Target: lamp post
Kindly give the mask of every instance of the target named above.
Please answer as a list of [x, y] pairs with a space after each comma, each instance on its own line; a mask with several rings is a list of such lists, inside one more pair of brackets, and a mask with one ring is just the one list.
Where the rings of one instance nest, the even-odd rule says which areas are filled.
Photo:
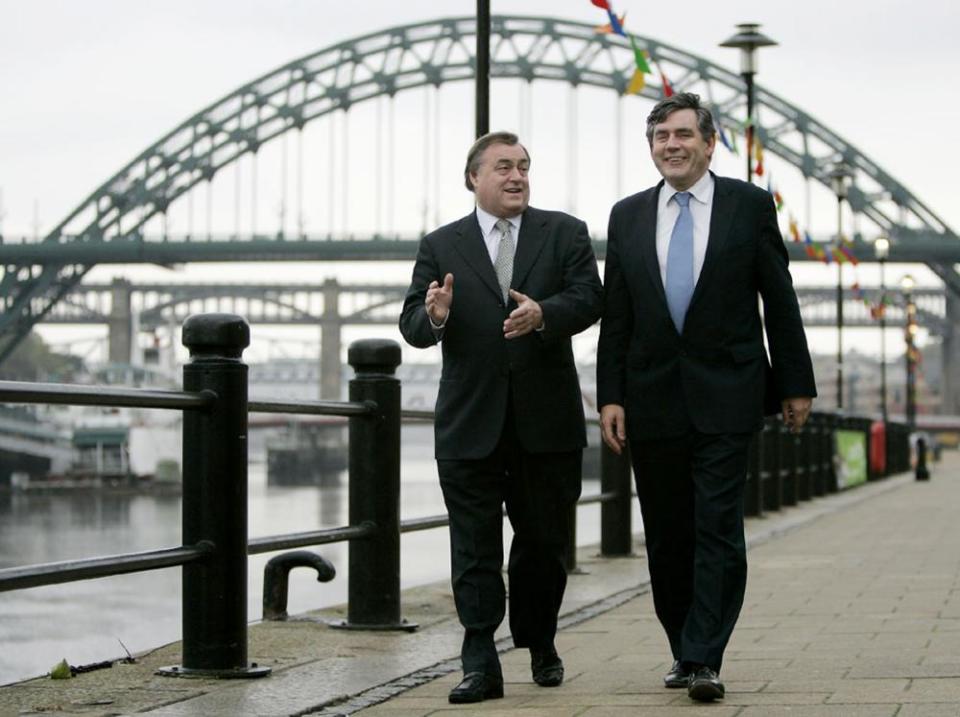
[[755, 49], [759, 47], [776, 46], [776, 42], [758, 31], [760, 25], [755, 23], [741, 23], [737, 26], [737, 33], [720, 44], [721, 47], [739, 48], [741, 52], [741, 75], [744, 79], [746, 91], [746, 109], [747, 181], [751, 183], [753, 174], [751, 151], [754, 128], [752, 123], [754, 98], [753, 93], [753, 78], [756, 73], [756, 68], [754, 54]]
[[874, 243], [875, 255], [879, 263], [880, 269], [880, 294], [879, 317], [881, 336], [880, 387], [880, 404], [882, 421], [885, 425], [888, 419], [887, 408], [886, 348], [885, 343], [885, 331], [886, 327], [885, 310], [885, 263], [889, 253], [889, 240], [884, 236], [879, 236]]
[[477, 0], [476, 66], [475, 89], [475, 132], [477, 137], [487, 134], [489, 130], [489, 87], [490, 65], [490, 35], [491, 27], [490, 0]]
[[[842, 341], [843, 319], [843, 265], [842, 261], [837, 261], [837, 281], [836, 304], [837, 338], [837, 410], [843, 410], [843, 346]], [[829, 175], [832, 188], [837, 198], [837, 241], [838, 247], [842, 239], [842, 209], [843, 201], [848, 195], [849, 182], [853, 175], [851, 169], [842, 161], [835, 165]]]
[[915, 337], [917, 329], [916, 314], [916, 305], [913, 299], [913, 290], [915, 283], [913, 277], [908, 274], [901, 279], [901, 286], [904, 296], [906, 311], [905, 336], [906, 350], [906, 377], [905, 406], [906, 420], [908, 427], [911, 432], [915, 429], [916, 419], [916, 376]]

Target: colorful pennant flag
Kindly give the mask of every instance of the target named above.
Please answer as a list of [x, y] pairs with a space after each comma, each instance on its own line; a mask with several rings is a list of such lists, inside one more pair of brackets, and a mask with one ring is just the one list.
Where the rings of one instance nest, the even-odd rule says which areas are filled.
[[[609, 22], [604, 25], [598, 26], [594, 28], [595, 33], [600, 34], [610, 34], [614, 32], [613, 28], [612, 23]], [[622, 27], [626, 16], [625, 12], [619, 19], [620, 26]]]
[[644, 74], [640, 69], [636, 69], [633, 74], [629, 83], [626, 89], [626, 94], [639, 94], [645, 86], [645, 78]]
[[640, 50], [638, 47], [634, 36], [630, 35], [629, 39], [635, 56], [635, 61], [637, 69], [642, 71], [646, 74], [653, 74], [647, 62], [645, 51]]

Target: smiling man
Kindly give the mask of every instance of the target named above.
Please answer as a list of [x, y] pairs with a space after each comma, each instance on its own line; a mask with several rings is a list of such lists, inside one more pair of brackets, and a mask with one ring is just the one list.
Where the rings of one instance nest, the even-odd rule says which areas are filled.
[[435, 450], [441, 487], [450, 520], [452, 584], [457, 612], [465, 631], [462, 647], [463, 680], [448, 694], [451, 703], [468, 703], [503, 697], [503, 677], [493, 635], [505, 615], [505, 588], [501, 572], [503, 561], [502, 509], [505, 504], [514, 533], [508, 563], [510, 626], [515, 646], [530, 648], [533, 681], [544, 687], [560, 686], [565, 672], [554, 643], [558, 614], [566, 583], [565, 558], [573, 506], [580, 494], [582, 450], [586, 443], [583, 408], [570, 337], [592, 325], [599, 316], [602, 288], [585, 223], [566, 214], [529, 207], [529, 155], [514, 134], [499, 131], [479, 138], [468, 153], [464, 174], [467, 189], [475, 194], [476, 211], [423, 237], [399, 323], [404, 338], [416, 348], [441, 344], [443, 365], [435, 412]]
[[[654, 187], [619, 201], [611, 210], [604, 280], [605, 295], [597, 360], [597, 398], [604, 441], [618, 454], [629, 446], [642, 513], [655, 611], [667, 635], [673, 660], [663, 682], [667, 688], [686, 688], [692, 700], [710, 701], [724, 697], [725, 688], [719, 677], [723, 654], [743, 603], [747, 568], [743, 527], [743, 494], [749, 442], [766, 414], [780, 412], [791, 430], [798, 430], [806, 420], [816, 393], [811, 361], [771, 195], [751, 184], [716, 176], [708, 170], [716, 141], [712, 116], [695, 94], [682, 93], [658, 102], [646, 121], [652, 158], [664, 180]], [[763, 320], [758, 309], [758, 295], [763, 303]], [[764, 327], [771, 356], [764, 349]]]

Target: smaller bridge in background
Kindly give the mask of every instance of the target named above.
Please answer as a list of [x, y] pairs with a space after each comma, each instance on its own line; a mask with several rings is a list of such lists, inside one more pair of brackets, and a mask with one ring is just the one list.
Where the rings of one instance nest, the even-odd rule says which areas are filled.
[[[382, 283], [344, 284], [330, 278], [322, 283], [287, 283], [265, 284], [233, 283], [139, 283], [116, 279], [113, 283], [86, 283], [79, 285], [47, 314], [44, 323], [66, 325], [108, 325], [108, 359], [111, 364], [128, 365], [134, 356], [138, 331], [153, 332], [181, 324], [190, 313], [224, 312], [244, 315], [252, 325], [320, 327], [320, 397], [340, 398], [342, 333], [343, 326], [396, 326], [407, 285]], [[959, 315], [957, 303], [943, 287], [916, 289], [913, 296], [917, 306], [919, 323], [941, 340], [943, 376], [942, 397], [944, 407], [955, 406], [960, 397], [952, 391], [950, 353]], [[804, 323], [808, 328], [833, 328], [836, 324], [836, 286], [802, 287], [797, 287]], [[844, 327], [880, 330], [862, 297], [848, 290], [844, 297]], [[906, 324], [904, 307], [898, 291], [887, 291], [895, 299], [887, 308], [887, 327], [892, 328]], [[879, 290], [866, 288], [865, 295], [872, 305], [880, 302]]]

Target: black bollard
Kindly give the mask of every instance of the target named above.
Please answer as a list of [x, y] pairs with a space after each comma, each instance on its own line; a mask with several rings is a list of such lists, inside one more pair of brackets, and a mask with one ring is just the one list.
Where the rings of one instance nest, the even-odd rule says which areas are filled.
[[620, 455], [615, 454], [605, 443], [601, 445], [601, 493], [616, 493], [615, 499], [601, 503], [601, 554], [606, 557], [631, 555], [633, 546], [632, 525], [632, 501], [631, 466], [629, 445], [625, 445]]
[[927, 453], [926, 440], [922, 437], [918, 437], [916, 445], [917, 457], [916, 456], [915, 479], [918, 481], [924, 481], [929, 480], [930, 474], [927, 465]]
[[375, 532], [370, 537], [351, 540], [349, 547], [348, 602], [348, 620], [334, 625], [340, 628], [374, 630], [415, 630], [418, 626], [401, 619], [400, 609], [400, 383], [394, 374], [401, 361], [401, 347], [393, 340], [367, 339], [353, 342], [348, 349], [348, 361], [357, 374], [349, 383], [349, 401], [368, 402], [376, 407], [373, 415], [351, 417], [349, 423], [349, 525], [374, 524]]
[[182, 537], [184, 545], [208, 544], [214, 548], [210, 559], [182, 566], [182, 614], [183, 646], [182, 665], [160, 668], [161, 675], [228, 678], [262, 677], [270, 673], [270, 668], [247, 664], [247, 367], [241, 360], [243, 349], [249, 345], [249, 326], [243, 317], [231, 314], [204, 314], [188, 316], [182, 327], [182, 342], [190, 351], [190, 362], [183, 367], [184, 391], [212, 393], [217, 398], [211, 410], [185, 411], [183, 419], [183, 458]]

